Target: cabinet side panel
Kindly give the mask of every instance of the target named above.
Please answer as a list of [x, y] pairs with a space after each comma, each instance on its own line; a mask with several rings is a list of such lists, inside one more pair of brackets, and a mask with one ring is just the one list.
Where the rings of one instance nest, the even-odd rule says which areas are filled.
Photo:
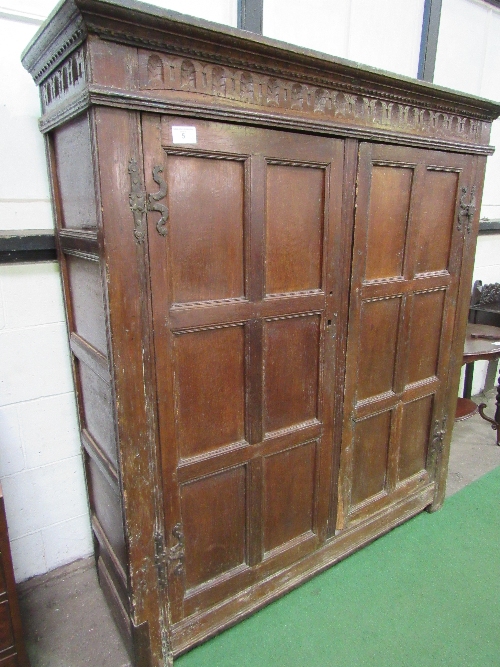
[[56, 218], [58, 243], [73, 366], [91, 517], [96, 551], [95, 555], [101, 582], [112, 604], [115, 617], [121, 619], [128, 611], [127, 554], [119, 479], [120, 474], [116, 441], [116, 416], [112, 369], [109, 360], [105, 284], [103, 280], [102, 237], [98, 224], [97, 186], [93, 161], [94, 145], [91, 136], [90, 116], [84, 113], [76, 119], [54, 130], [49, 140], [49, 153]]
[[88, 116], [84, 114], [58, 129], [53, 133], [53, 142], [60, 198], [60, 218], [58, 222], [62, 228], [79, 229], [95, 229], [97, 225], [95, 202], [94, 182]]
[[102, 287], [100, 277], [99, 263], [72, 256], [67, 256], [67, 271], [73, 311], [75, 332], [105, 356], [107, 356], [106, 328]]

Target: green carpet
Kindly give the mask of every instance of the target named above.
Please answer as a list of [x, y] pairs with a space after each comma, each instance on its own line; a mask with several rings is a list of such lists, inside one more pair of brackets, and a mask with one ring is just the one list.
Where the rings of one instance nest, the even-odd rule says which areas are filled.
[[435, 667], [500, 667], [500, 467], [447, 500], [442, 510], [432, 514], [424, 512], [224, 633], [179, 658], [174, 667]]

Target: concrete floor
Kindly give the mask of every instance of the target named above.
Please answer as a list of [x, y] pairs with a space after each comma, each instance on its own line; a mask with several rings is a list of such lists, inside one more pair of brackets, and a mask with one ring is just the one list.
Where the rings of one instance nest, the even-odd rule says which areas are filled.
[[[79, 561], [23, 583], [19, 587], [20, 600], [26, 643], [32, 667], [131, 667], [131, 663], [112, 620], [98, 585], [92, 558]], [[452, 441], [447, 491], [447, 496], [452, 494], [500, 464], [500, 447], [496, 446], [495, 433], [489, 424], [477, 415], [467, 420], [455, 423]], [[494, 415], [495, 400], [494, 391], [487, 394], [488, 414]]]

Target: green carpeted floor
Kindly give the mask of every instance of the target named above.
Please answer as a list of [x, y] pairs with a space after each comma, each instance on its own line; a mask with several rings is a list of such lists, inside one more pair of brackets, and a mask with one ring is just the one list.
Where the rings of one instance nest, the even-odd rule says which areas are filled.
[[421, 514], [226, 632], [179, 658], [174, 667], [487, 667], [500, 667], [500, 466], [447, 500], [442, 510], [433, 514]]

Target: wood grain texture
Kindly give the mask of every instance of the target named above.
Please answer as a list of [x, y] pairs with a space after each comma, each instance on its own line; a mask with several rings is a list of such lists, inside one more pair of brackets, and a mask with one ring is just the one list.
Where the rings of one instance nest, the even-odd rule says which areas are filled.
[[318, 289], [322, 288], [322, 254], [324, 217], [325, 169], [301, 167], [299, 162], [294, 165], [271, 164], [267, 166], [267, 186], [266, 201], [267, 205], [266, 244], [266, 290], [268, 294]]
[[244, 220], [243, 213], [244, 165], [243, 161], [172, 155], [168, 157], [169, 211], [169, 229], [173, 263], [172, 268], [173, 300], [177, 303], [218, 299], [225, 299], [244, 296]]
[[243, 325], [217, 329], [196, 331], [176, 335], [174, 345], [176, 385], [176, 400], [178, 415], [176, 427], [178, 432], [179, 454], [181, 458], [203, 454], [220, 447], [243, 441], [245, 437], [245, 342]]

